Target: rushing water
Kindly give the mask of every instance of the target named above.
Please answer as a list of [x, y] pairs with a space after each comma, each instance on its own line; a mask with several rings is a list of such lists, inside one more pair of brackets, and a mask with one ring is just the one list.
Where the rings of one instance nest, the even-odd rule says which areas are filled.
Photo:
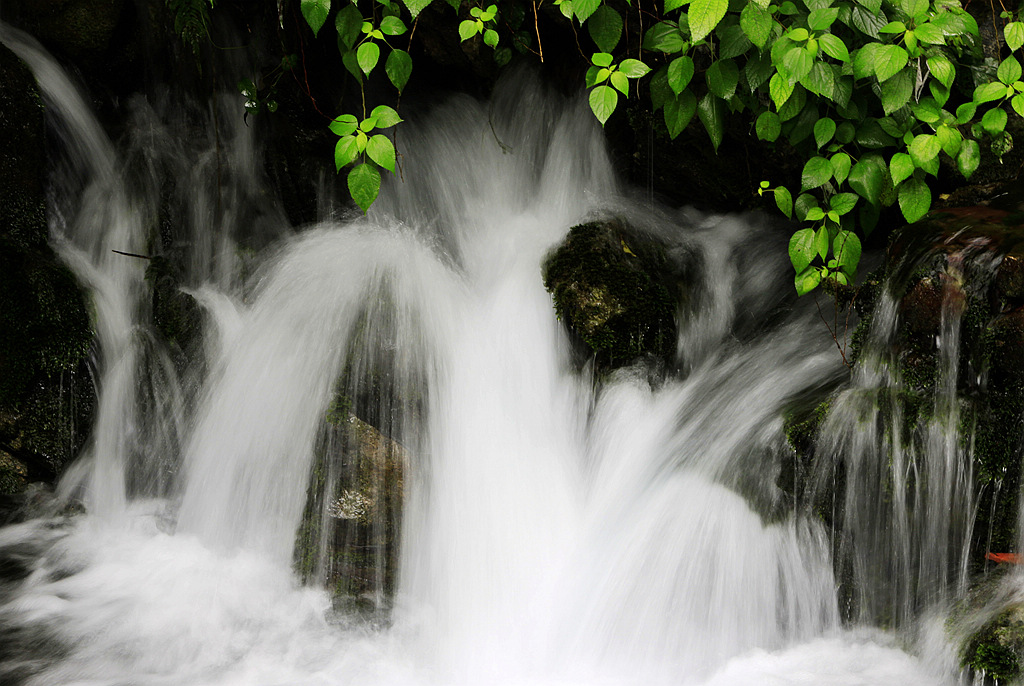
[[[925, 463], [935, 501], [913, 515], [898, 501], [878, 516], [882, 477], [850, 473], [848, 531], [878, 534], [851, 554], [864, 584], [876, 585], [854, 627], [842, 625], [829, 530], [810, 513], [784, 508], [778, 478], [783, 412], [805, 395], [838, 385], [845, 370], [812, 305], [792, 298], [782, 234], [758, 218], [709, 216], [636, 203], [616, 179], [599, 129], [583, 102], [552, 96], [527, 78], [505, 84], [488, 104], [457, 97], [403, 128], [403, 180], [389, 178], [369, 216], [292, 231], [254, 173], [252, 136], [237, 121], [217, 142], [180, 126], [171, 109], [136, 100], [131, 133], [117, 149], [105, 137], [73, 84], [31, 39], [6, 28], [0, 37], [30, 64], [40, 82], [63, 153], [54, 176], [53, 242], [93, 295], [99, 341], [100, 401], [92, 443], [59, 484], [60, 503], [80, 500], [87, 514], [42, 518], [0, 530], [0, 556], [23, 567], [27, 576], [0, 589], [0, 679], [3, 683], [144, 685], [397, 684], [942, 684], [956, 679], [951, 656], [934, 621], [916, 633], [928, 664], [904, 651], [915, 633], [885, 634], [869, 625], [893, 617], [910, 626], [920, 609], [955, 594], [965, 526], [964, 459], [949, 431], [956, 405], [940, 393], [925, 456], [896, 456]], [[600, 379], [577, 360], [542, 284], [541, 263], [574, 223], [612, 214], [657, 234], [678, 258], [700, 265], [680, 327], [677, 374], [639, 365]], [[175, 210], [173, 230], [188, 251], [185, 283], [204, 311], [204, 339], [182, 371], [153, 332], [143, 260], [114, 252], [146, 253], [162, 204]], [[879, 387], [882, 363], [863, 366], [832, 417], [835, 459], [876, 471], [879, 440], [855, 416], [863, 389]], [[364, 484], [351, 427], [374, 434], [383, 456]], [[266, 245], [253, 278], [240, 246], [247, 223]], [[347, 588], [362, 574], [358, 603], [332, 603], [323, 585]], [[943, 319], [954, 333], [959, 311], [950, 303]], [[159, 188], [176, 178], [170, 204]]]

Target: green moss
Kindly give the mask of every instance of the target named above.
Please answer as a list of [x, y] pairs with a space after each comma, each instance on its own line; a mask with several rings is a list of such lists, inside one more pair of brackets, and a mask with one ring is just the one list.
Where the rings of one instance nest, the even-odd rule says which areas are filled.
[[1014, 607], [1003, 612], [987, 623], [966, 642], [961, 654], [961, 665], [982, 673], [987, 677], [1003, 683], [1012, 681], [1021, 675], [1021, 667], [1024, 656], [1024, 620], [1020, 608]]
[[573, 227], [564, 242], [548, 259], [545, 265], [545, 285], [552, 294], [557, 315], [586, 345], [604, 368], [620, 366], [648, 353], [669, 361], [674, 354], [676, 342], [675, 309], [676, 305], [667, 257], [663, 246], [652, 238], [634, 236], [618, 221], [590, 223]]

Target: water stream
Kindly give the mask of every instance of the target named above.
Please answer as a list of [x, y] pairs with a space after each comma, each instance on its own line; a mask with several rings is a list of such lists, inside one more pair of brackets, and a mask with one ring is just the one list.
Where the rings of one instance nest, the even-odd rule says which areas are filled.
[[[402, 127], [403, 179], [388, 178], [369, 216], [291, 228], [253, 167], [253, 141], [238, 111], [214, 151], [209, 137], [182, 126], [173, 109], [138, 98], [127, 137], [115, 146], [103, 133], [75, 86], [33, 40], [6, 27], [0, 36], [35, 72], [63, 151], [54, 176], [53, 244], [90, 291], [96, 310], [100, 402], [91, 444], [61, 481], [56, 507], [80, 500], [86, 514], [44, 517], [0, 530], [0, 556], [22, 560], [31, 573], [0, 594], [0, 682], [25, 685], [517, 684], [948, 684], [958, 679], [948, 647], [928, 630], [883, 633], [879, 624], [908, 626], [956, 593], [971, 502], [949, 391], [936, 399], [935, 424], [921, 456], [896, 456], [922, 464], [934, 502], [910, 512], [901, 502], [877, 503], [885, 477], [851, 475], [845, 508], [861, 582], [873, 589], [854, 623], [843, 623], [829, 528], [805, 509], [785, 508], [778, 481], [783, 412], [801, 397], [842, 384], [846, 372], [812, 302], [795, 301], [785, 258], [785, 233], [763, 219], [654, 207], [617, 181], [602, 134], [583, 101], [550, 94], [527, 74], [507, 80], [488, 104], [459, 95]], [[680, 317], [677, 372], [640, 364], [604, 378], [580, 362], [543, 286], [541, 263], [574, 223], [610, 214], [646, 228], [701, 268], [691, 284], [692, 302]], [[143, 260], [112, 252], [148, 253], [163, 202], [189, 255], [184, 283], [202, 308], [204, 337], [182, 370], [153, 332]], [[879, 439], [855, 415], [864, 388], [878, 387], [882, 362], [865, 366], [839, 397], [831, 450], [847, 463], [876, 471]], [[368, 418], [384, 456], [364, 484], [350, 437]], [[355, 603], [331, 602], [330, 589], [365, 574]], [[158, 185], [174, 177], [177, 202], [165, 203]], [[943, 313], [953, 338], [959, 313], [953, 302]], [[260, 249], [253, 270], [242, 244]], [[214, 185], [220, 167], [234, 181]], [[245, 244], [246, 223], [260, 238]]]

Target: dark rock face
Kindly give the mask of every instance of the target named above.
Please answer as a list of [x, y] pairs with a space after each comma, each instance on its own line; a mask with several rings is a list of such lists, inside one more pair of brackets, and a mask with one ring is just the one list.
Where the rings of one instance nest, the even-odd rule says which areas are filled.
[[558, 316], [597, 358], [598, 366], [605, 368], [619, 367], [647, 354], [671, 362], [676, 346], [676, 290], [665, 249], [655, 238], [641, 234], [615, 219], [580, 225], [572, 228], [563, 244], [556, 249], [545, 264], [545, 286], [551, 292]]
[[18, 492], [28, 481], [52, 481], [83, 444], [94, 400], [87, 362], [93, 336], [83, 293], [73, 275], [63, 266], [46, 243], [47, 229], [44, 187], [46, 166], [43, 107], [30, 72], [12, 53], [0, 47], [0, 111], [0, 131], [5, 136], [0, 149], [0, 493]]

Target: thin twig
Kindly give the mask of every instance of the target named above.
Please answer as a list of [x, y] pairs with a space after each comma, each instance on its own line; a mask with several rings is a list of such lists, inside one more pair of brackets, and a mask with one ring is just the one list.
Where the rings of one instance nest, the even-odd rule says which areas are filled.
[[820, 317], [833, 339], [841, 355], [844, 365], [848, 368], [852, 368], [847, 359], [843, 347], [840, 345], [836, 334], [828, 324], [820, 308], [820, 303], [818, 300], [817, 295], [815, 295], [815, 303]]
[[539, 30], [538, 15], [538, 4], [536, 0], [534, 0], [533, 3], [534, 17], [535, 31], [538, 43], [538, 53], [540, 61], [543, 65], [544, 59], [541, 38]]
[[131, 257], [148, 260], [152, 260], [152, 257], [144, 255], [112, 249], [111, 252], [121, 255]]

